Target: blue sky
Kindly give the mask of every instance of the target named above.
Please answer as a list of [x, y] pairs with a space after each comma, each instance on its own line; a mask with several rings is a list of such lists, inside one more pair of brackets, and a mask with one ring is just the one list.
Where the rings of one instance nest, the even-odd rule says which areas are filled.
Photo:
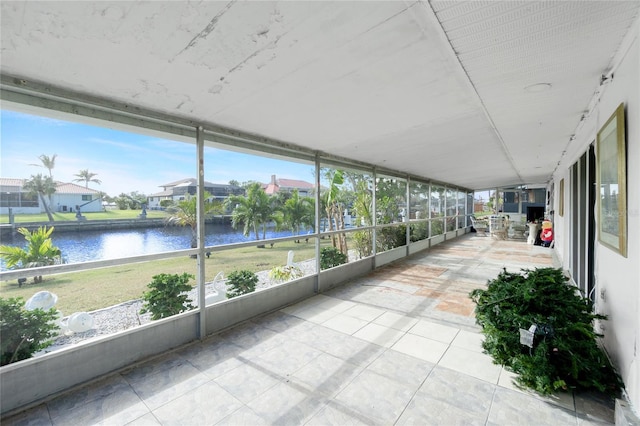
[[[47, 169], [33, 165], [41, 163], [38, 157], [43, 154], [50, 156], [57, 155], [52, 173], [55, 180], [71, 183], [78, 172], [84, 169], [97, 174], [95, 178], [101, 180], [102, 184], [90, 183], [89, 187], [106, 193], [111, 196], [136, 191], [147, 195], [161, 190], [160, 185], [181, 179], [196, 176], [195, 144], [184, 143], [155, 137], [53, 119], [4, 110], [0, 110], [0, 176], [7, 178], [26, 178], [39, 173], [48, 174]], [[205, 180], [216, 183], [228, 183], [232, 178], [240, 182], [251, 180], [268, 183], [273, 173], [280, 178], [296, 179], [313, 182], [313, 165], [285, 161], [205, 147]]]

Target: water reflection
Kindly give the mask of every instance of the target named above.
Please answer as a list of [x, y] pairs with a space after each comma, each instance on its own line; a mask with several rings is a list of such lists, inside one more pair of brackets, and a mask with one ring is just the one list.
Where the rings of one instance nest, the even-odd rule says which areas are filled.
[[[53, 244], [61, 249], [64, 259], [68, 263], [119, 258], [170, 251], [190, 248], [191, 238], [191, 231], [189, 227], [159, 227], [157, 228], [97, 231], [69, 232], [54, 232], [52, 236]], [[207, 224], [205, 230], [205, 244], [209, 246], [256, 240], [252, 233], [248, 238], [228, 225], [213, 224]], [[2, 244], [21, 246], [25, 245], [23, 237], [18, 234], [3, 240]], [[293, 235], [290, 231], [276, 231], [272, 228], [266, 232], [267, 239]], [[3, 263], [1, 269], [6, 270]], [[300, 232], [307, 234], [307, 230]]]

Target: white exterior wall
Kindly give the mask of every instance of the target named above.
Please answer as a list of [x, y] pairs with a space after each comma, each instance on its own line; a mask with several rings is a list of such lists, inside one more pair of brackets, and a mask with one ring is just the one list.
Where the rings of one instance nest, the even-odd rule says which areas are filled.
[[[81, 211], [82, 213], [93, 212], [98, 212], [102, 211], [102, 206], [101, 201], [96, 195], [92, 195], [92, 202], [83, 206], [82, 205], [88, 202], [82, 200], [82, 194], [54, 194], [52, 197], [52, 204], [51, 209], [55, 212], [62, 212], [62, 206], [67, 206], [67, 211], [75, 212], [75, 205], [82, 206]], [[44, 208], [42, 210], [44, 213]]]
[[[570, 197], [571, 185], [569, 169], [596, 139], [597, 132], [613, 113], [619, 104], [624, 102], [626, 107], [627, 179], [627, 257], [622, 256], [595, 241], [596, 311], [609, 317], [602, 325], [605, 348], [625, 383], [626, 393], [635, 412], [640, 412], [640, 171], [637, 164], [640, 157], [640, 58], [639, 51], [640, 21], [636, 21], [635, 29], [631, 31], [620, 53], [614, 60], [613, 64], [619, 63], [615, 69], [613, 81], [602, 87], [600, 99], [576, 134], [576, 140], [570, 144], [566, 154], [553, 177], [555, 185], [554, 216], [556, 237], [555, 249], [565, 269], [569, 269], [571, 263], [570, 254]], [[558, 216], [560, 181], [565, 178], [564, 217]]]
[[160, 201], [164, 199], [166, 199], [166, 197], [161, 197], [155, 196], [153, 197], [147, 197], [147, 206], [149, 209], [158, 208], [160, 207]]

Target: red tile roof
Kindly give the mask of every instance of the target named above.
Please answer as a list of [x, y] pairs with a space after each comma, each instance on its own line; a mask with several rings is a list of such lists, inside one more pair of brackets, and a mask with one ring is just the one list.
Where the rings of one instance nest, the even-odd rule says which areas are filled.
[[16, 186], [20, 187], [23, 185], [24, 179], [6, 178], [0, 178], [0, 185], [3, 186]]
[[270, 183], [266, 184], [262, 184], [262, 188], [267, 194], [272, 195], [278, 192], [281, 188], [285, 189], [290, 190], [296, 189], [304, 191], [309, 190], [314, 188], [314, 185], [308, 182], [302, 180], [288, 179], [276, 179], [276, 175], [272, 175]]
[[302, 180], [286, 179], [277, 179], [277, 182], [280, 187], [290, 188], [307, 189], [313, 189], [314, 185], [308, 182]]
[[89, 188], [83, 187], [83, 186], [72, 183], [56, 182], [57, 186], [56, 187], [56, 193], [63, 194], [98, 194], [99, 191]]
[[[98, 194], [99, 191], [89, 188], [84, 187], [73, 183], [67, 183], [56, 181], [56, 193], [61, 194]], [[23, 186], [26, 179], [6, 178], [0, 178], [0, 186], [10, 186], [20, 188]]]

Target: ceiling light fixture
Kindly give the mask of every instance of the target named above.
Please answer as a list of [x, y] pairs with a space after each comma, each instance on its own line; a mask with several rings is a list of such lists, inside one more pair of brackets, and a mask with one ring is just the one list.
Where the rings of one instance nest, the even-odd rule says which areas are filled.
[[524, 89], [526, 92], [533, 93], [538, 93], [547, 91], [551, 89], [553, 84], [549, 83], [535, 83], [537, 84], [530, 85], [525, 87]]

